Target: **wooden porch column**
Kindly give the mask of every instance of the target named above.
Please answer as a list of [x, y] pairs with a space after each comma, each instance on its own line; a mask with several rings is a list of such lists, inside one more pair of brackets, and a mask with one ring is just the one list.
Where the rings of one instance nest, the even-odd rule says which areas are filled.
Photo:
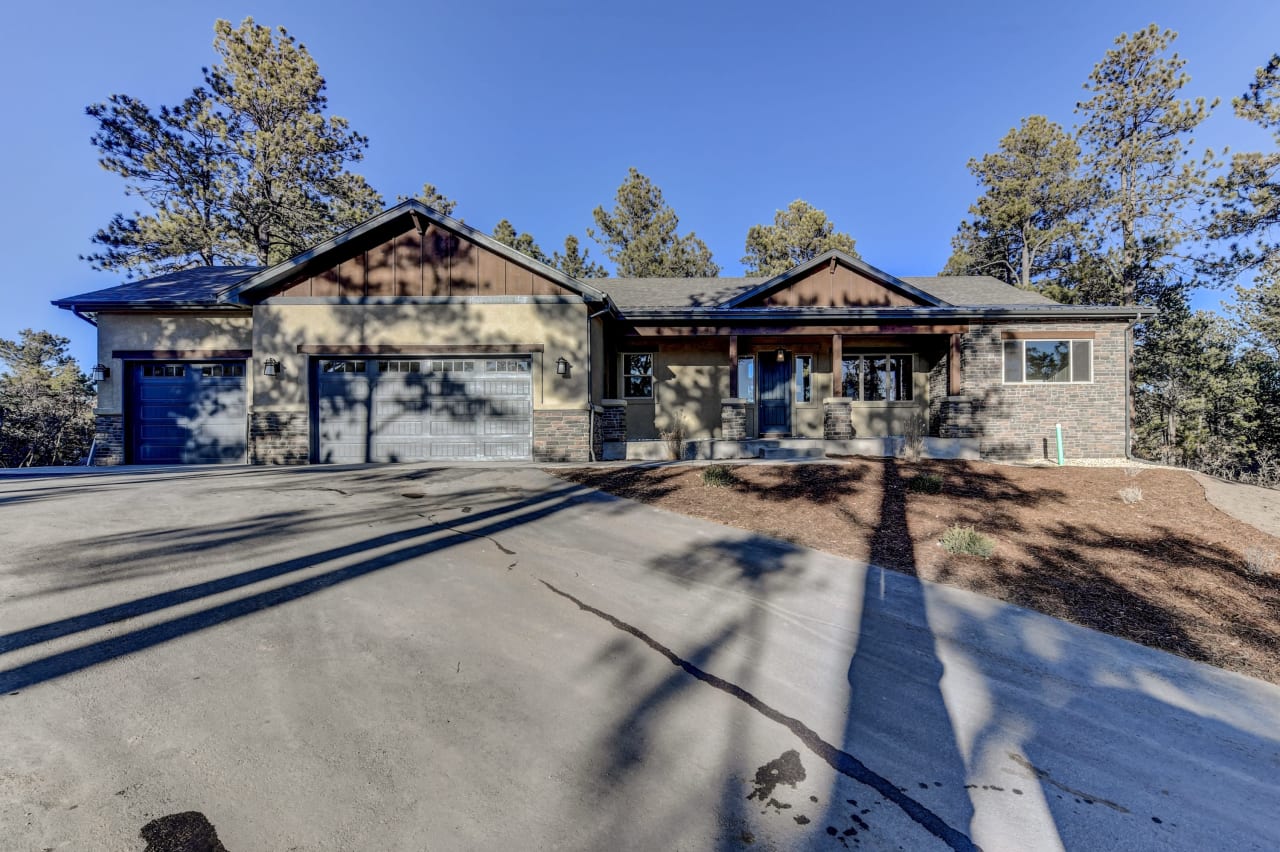
[[729, 335], [729, 360], [730, 364], [729, 393], [729, 398], [738, 398], [739, 394], [739, 383], [737, 363], [738, 359], [738, 335]]
[[832, 397], [843, 397], [843, 378], [842, 371], [843, 349], [843, 339], [842, 334], [836, 333], [832, 335]]
[[963, 389], [961, 355], [961, 335], [952, 333], [950, 337], [950, 342], [948, 360], [948, 395], [953, 396], [962, 395]]

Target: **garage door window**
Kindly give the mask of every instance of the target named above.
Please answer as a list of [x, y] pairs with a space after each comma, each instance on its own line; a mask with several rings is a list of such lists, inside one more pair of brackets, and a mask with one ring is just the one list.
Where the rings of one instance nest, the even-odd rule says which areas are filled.
[[420, 361], [379, 361], [379, 371], [382, 373], [420, 373], [422, 365]]
[[325, 373], [361, 373], [365, 372], [365, 362], [348, 360], [336, 361], [329, 360], [321, 362], [321, 370]]
[[527, 360], [513, 359], [486, 360], [486, 371], [491, 372], [530, 372], [531, 362]]
[[147, 364], [143, 366], [142, 375], [149, 378], [164, 377], [185, 377], [185, 365], [177, 364]]
[[200, 365], [200, 374], [204, 377], [244, 377], [244, 364], [212, 364], [212, 365]]

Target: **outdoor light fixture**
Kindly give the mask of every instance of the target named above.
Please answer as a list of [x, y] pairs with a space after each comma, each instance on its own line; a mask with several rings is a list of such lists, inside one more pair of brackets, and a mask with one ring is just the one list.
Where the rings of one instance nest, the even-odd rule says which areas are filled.
[[99, 383], [110, 377], [110, 368], [98, 362], [91, 370], [91, 381], [94, 383]]
[[569, 376], [571, 364], [563, 357], [557, 358], [556, 367], [556, 373], [560, 376]]
[[784, 363], [786, 359], [784, 350], [782, 348], [778, 348], [776, 352], [776, 361], [779, 363]]
[[274, 376], [278, 375], [280, 366], [279, 361], [273, 358], [269, 358], [264, 361], [263, 368], [263, 374], [266, 376]]

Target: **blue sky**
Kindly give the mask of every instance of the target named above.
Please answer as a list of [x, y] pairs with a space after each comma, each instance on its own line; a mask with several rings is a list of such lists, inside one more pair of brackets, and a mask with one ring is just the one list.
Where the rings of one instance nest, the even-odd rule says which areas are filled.
[[[603, 3], [413, 2], [169, 2], [22, 3], [6, 11], [9, 38], [0, 59], [8, 126], [0, 138], [4, 168], [0, 239], [9, 264], [0, 337], [12, 338], [24, 327], [46, 328], [72, 338], [74, 355], [92, 365], [94, 330], [48, 301], [117, 282], [77, 259], [91, 248], [90, 237], [114, 212], [133, 209], [120, 179], [98, 168], [85, 105], [124, 92], [156, 105], [176, 102], [200, 80], [200, 66], [212, 63], [212, 23], [217, 17], [285, 26], [311, 50], [328, 81], [331, 108], [372, 140], [362, 172], [389, 202], [431, 180], [459, 202], [458, 215], [485, 231], [505, 216], [551, 251], [571, 232], [583, 235], [596, 205], [606, 204], [632, 164], [659, 184], [682, 221], [708, 243], [726, 275], [739, 274], [745, 232], [797, 197], [824, 208], [869, 262], [898, 275], [936, 274], [949, 254], [949, 239], [978, 191], [964, 163], [994, 148], [998, 139], [1027, 114], [1040, 113], [1068, 126], [1085, 77], [1118, 35], [1154, 22], [1181, 33], [1175, 48], [1188, 60], [1189, 94], [1225, 100], [1197, 137], [1197, 145], [1258, 151], [1271, 139], [1231, 114], [1228, 99], [1244, 91], [1255, 69], [1280, 47], [1280, 4], [1272, 2], [1116, 2], [858, 3], [650, 2], [629, 7]], [[1209, 292], [1196, 301], [1214, 307], [1223, 295]]]

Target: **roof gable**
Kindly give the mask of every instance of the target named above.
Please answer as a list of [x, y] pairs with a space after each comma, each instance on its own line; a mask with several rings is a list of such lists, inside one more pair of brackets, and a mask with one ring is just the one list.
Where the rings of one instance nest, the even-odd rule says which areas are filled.
[[266, 269], [227, 291], [226, 299], [253, 302], [272, 295], [357, 298], [370, 297], [513, 295], [575, 295], [591, 301], [605, 301], [605, 294], [413, 199], [402, 203], [356, 227], [286, 261]]
[[723, 303], [724, 308], [756, 307], [925, 307], [946, 305], [944, 301], [902, 280], [838, 250], [832, 249]]

